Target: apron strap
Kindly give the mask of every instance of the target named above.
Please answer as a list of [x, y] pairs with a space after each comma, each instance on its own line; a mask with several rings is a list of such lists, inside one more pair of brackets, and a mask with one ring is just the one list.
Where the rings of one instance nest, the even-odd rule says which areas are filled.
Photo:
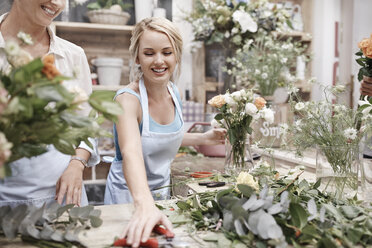
[[[144, 82], [143, 77], [142, 77], [139, 82], [139, 89], [141, 98], [141, 102], [143, 114], [143, 118], [142, 135], [146, 136], [149, 132], [149, 118], [148, 101], [148, 97], [146, 89]], [[180, 104], [175, 94], [171, 85], [173, 83], [169, 83], [167, 86], [168, 90], [172, 97], [172, 99], [174, 103], [179, 116], [180, 116], [182, 125], [183, 125], [182, 108], [181, 110]]]

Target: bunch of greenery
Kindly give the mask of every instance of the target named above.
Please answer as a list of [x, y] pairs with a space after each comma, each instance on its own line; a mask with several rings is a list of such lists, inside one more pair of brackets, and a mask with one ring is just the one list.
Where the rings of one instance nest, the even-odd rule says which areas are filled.
[[355, 199], [344, 201], [336, 200], [318, 190], [320, 183], [309, 183], [305, 180], [299, 180], [300, 170], [296, 176], [291, 178], [287, 176], [280, 177], [278, 173], [266, 167], [258, 167], [252, 173], [253, 177], [257, 178], [260, 186], [258, 191], [245, 184], [238, 184], [237, 188], [232, 188], [216, 192], [209, 192], [192, 195], [186, 199], [178, 201], [177, 206], [186, 218], [192, 218], [192, 224], [196, 230], [208, 230], [217, 233], [204, 237], [204, 241], [217, 242], [218, 247], [286, 247], [290, 246], [297, 247], [325, 247], [329, 248], [358, 246], [367, 247], [372, 245], [372, 213], [370, 208], [365, 208]]
[[233, 57], [227, 59], [227, 67], [232, 69], [227, 70], [227, 74], [234, 76], [237, 89], [238, 88], [250, 88], [254, 87], [262, 96], [272, 96], [275, 90], [279, 87], [283, 87], [296, 80], [291, 69], [296, 66], [296, 60], [298, 56], [302, 56], [306, 62], [308, 58], [305, 53], [307, 47], [298, 42], [296, 42], [291, 39], [284, 39], [278, 35], [271, 34], [262, 30], [259, 30], [254, 40], [248, 40], [241, 49], [238, 49]]
[[[54, 58], [50, 56], [45, 57], [43, 62], [40, 58], [34, 59], [14, 42], [7, 42], [5, 52], [11, 66], [5, 71], [0, 72], [0, 168], [7, 170], [3, 174], [9, 175], [10, 171], [7, 165], [11, 162], [24, 157], [31, 157], [46, 153], [48, 145], [52, 145], [62, 153], [73, 155], [77, 146], [83, 141], [90, 145], [88, 138], [112, 135], [99, 127], [105, 118], [115, 121], [117, 116], [121, 111], [120, 106], [112, 100], [115, 92], [105, 91], [95, 91], [88, 97], [83, 90], [77, 87], [71, 88], [66, 88], [62, 81], [71, 79], [60, 74], [54, 65]], [[89, 105], [93, 108], [89, 116], [85, 116], [78, 112], [82, 104]], [[97, 112], [100, 114], [97, 118]], [[4, 162], [6, 166], [2, 166]]]
[[184, 18], [193, 26], [194, 41], [204, 41], [206, 44], [219, 43], [235, 47], [240, 47], [248, 40], [255, 36], [258, 29], [263, 29], [269, 32], [276, 30], [278, 31], [284, 29], [285, 23], [290, 25], [289, 16], [286, 10], [268, 2], [267, 0], [249, 1], [233, 0], [229, 1], [223, 0], [197, 0], [193, 11]]
[[0, 208], [0, 236], [4, 235], [7, 238], [11, 240], [20, 236], [23, 241], [39, 247], [84, 247], [80, 242], [78, 236], [81, 231], [101, 226], [102, 220], [100, 217], [101, 211], [96, 209], [92, 206], [80, 207], [74, 207], [74, 204], [62, 206], [55, 202], [47, 207], [45, 205], [40, 208], [26, 205], [22, 205], [12, 208], [8, 206], [4, 206]]

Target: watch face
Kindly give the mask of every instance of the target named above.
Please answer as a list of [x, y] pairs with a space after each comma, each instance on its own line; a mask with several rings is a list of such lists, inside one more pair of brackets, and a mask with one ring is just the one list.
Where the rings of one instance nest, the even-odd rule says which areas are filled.
[[277, 88], [274, 93], [273, 96], [273, 102], [277, 104], [279, 104], [287, 102], [288, 98], [288, 94], [286, 89], [282, 87], [281, 88]]

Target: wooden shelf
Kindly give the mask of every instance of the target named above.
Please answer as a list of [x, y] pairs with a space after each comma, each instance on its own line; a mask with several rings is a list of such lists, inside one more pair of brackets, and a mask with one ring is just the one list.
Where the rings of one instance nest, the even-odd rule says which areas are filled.
[[111, 33], [109, 34], [118, 33], [123, 33], [128, 34], [130, 35], [134, 27], [135, 26], [125, 25], [118, 25], [98, 24], [94, 23], [72, 22], [57, 22], [57, 21], [52, 24], [55, 28], [55, 30], [57, 30], [60, 32], [69, 32], [90, 33]]
[[92, 88], [94, 91], [99, 90], [107, 90], [116, 91], [126, 86], [124, 85], [92, 85]]

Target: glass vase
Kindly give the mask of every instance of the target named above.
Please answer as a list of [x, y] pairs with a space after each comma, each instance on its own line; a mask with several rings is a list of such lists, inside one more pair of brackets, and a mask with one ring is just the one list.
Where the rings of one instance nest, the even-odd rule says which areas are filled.
[[337, 199], [345, 199], [354, 197], [357, 193], [358, 187], [358, 171], [362, 161], [361, 150], [358, 144], [347, 144], [349, 145], [336, 146], [318, 146], [316, 152], [316, 176], [317, 180], [320, 180], [320, 185], [319, 190], [328, 192]]
[[250, 144], [249, 135], [243, 135], [244, 137], [240, 139], [235, 140], [234, 145], [231, 144], [228, 138], [226, 139], [225, 146], [226, 155], [225, 158], [225, 173], [229, 175], [236, 176], [243, 171], [249, 172], [252, 168], [253, 170], [254, 164]]
[[361, 166], [361, 182], [362, 196], [365, 203], [367, 203], [367, 205], [370, 203], [372, 203], [372, 160], [370, 159], [366, 159]]

